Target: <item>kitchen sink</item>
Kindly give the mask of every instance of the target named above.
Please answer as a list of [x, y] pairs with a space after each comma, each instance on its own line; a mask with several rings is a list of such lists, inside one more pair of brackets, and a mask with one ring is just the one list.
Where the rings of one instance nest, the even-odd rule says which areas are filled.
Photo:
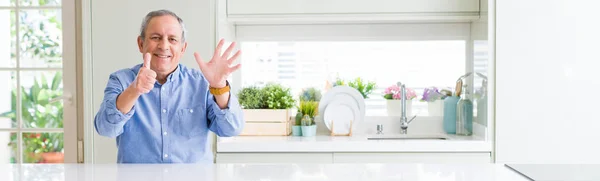
[[382, 135], [378, 135], [376, 136], [372, 136], [367, 138], [367, 140], [446, 140], [449, 138], [448, 137], [437, 135], [388, 135], [390, 136]]

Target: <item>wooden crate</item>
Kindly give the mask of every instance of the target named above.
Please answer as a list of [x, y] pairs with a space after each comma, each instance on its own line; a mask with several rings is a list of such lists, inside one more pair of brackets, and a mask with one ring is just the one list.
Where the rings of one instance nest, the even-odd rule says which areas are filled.
[[287, 122], [291, 116], [292, 112], [292, 110], [288, 109], [243, 109], [244, 118], [245, 122], [258, 122], [262, 123], [269, 122], [278, 122], [280, 123]]
[[291, 121], [287, 121], [289, 122], [277, 123], [272, 123], [274, 122], [268, 123], [246, 122], [243, 130], [240, 134], [240, 136], [286, 136], [291, 135], [293, 122]]
[[244, 115], [245, 124], [244, 129], [239, 136], [286, 136], [291, 134], [293, 122], [291, 118], [292, 111], [288, 109], [287, 110], [267, 109], [243, 109]]

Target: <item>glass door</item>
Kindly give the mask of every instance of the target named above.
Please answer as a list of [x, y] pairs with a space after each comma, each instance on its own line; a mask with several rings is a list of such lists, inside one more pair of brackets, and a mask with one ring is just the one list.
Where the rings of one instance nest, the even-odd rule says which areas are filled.
[[75, 23], [74, 0], [0, 0], [0, 46], [0, 163], [53, 163], [76, 162], [77, 154], [77, 138], [75, 88]]

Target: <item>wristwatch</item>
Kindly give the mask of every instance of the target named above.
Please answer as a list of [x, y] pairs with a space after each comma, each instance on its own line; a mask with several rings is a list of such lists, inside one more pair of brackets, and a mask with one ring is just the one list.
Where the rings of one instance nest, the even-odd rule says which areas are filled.
[[230, 86], [228, 81], [226, 81], [226, 86], [221, 88], [219, 88], [209, 87], [209, 90], [211, 94], [216, 95], [221, 95], [230, 91]]

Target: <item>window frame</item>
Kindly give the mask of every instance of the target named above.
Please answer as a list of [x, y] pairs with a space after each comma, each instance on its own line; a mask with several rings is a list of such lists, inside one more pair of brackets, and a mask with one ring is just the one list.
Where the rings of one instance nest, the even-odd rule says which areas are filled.
[[[240, 45], [246, 41], [408, 41], [421, 40], [425, 41], [430, 40], [460, 40], [465, 41], [465, 57], [466, 59], [465, 70], [473, 70], [474, 62], [473, 48], [476, 35], [473, 32], [474, 25], [470, 22], [410, 23], [351, 23], [329, 24], [251, 24], [235, 25], [223, 27], [218, 31], [228, 32], [231, 39]], [[237, 80], [241, 80], [244, 71], [240, 69], [231, 75], [230, 79], [233, 92], [238, 92], [242, 87], [242, 82]], [[473, 79], [469, 78], [466, 83], [473, 85]], [[367, 117], [380, 117], [385, 115], [367, 115]], [[466, 91], [473, 93], [471, 89]], [[242, 62], [241, 58], [237, 62]]]

